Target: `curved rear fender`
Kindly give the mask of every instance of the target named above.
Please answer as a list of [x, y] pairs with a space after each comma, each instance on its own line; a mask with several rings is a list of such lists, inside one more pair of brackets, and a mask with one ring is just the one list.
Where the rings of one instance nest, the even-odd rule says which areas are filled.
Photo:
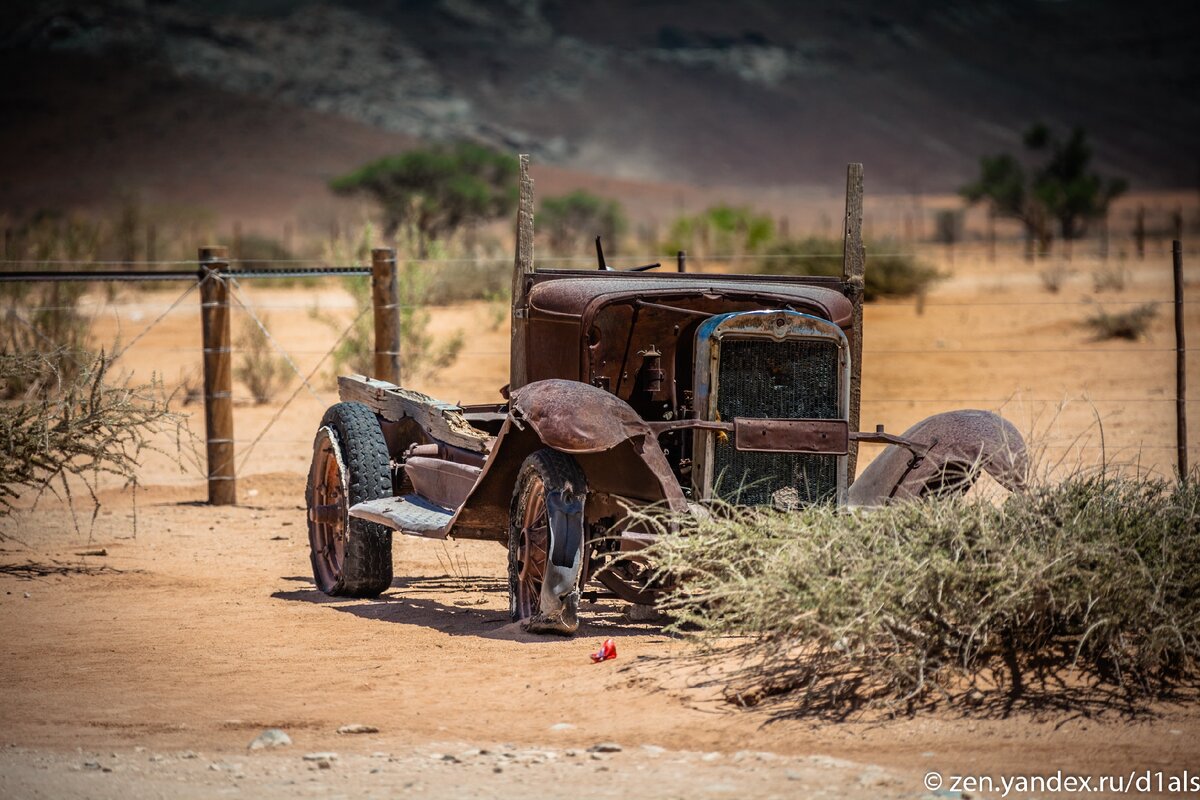
[[653, 433], [632, 408], [611, 393], [583, 383], [555, 379], [532, 383], [518, 389], [511, 398], [509, 415], [493, 445], [480, 479], [454, 518], [449, 531], [453, 535], [506, 542], [511, 498], [520, 466], [528, 455], [545, 446], [574, 455], [587, 477], [589, 490], [645, 500], [649, 503], [663, 502], [673, 511], [687, 510], [685, 497]]
[[1025, 489], [1028, 468], [1028, 455], [1023, 437], [1012, 424], [995, 413], [978, 410], [961, 410], [933, 415], [915, 424], [902, 435], [906, 439], [932, 445], [927, 455], [915, 463], [911, 452], [899, 445], [891, 445], [873, 461], [851, 485], [848, 498], [850, 506], [878, 506], [893, 500], [917, 498], [950, 487], [965, 492], [983, 470], [1012, 492]]

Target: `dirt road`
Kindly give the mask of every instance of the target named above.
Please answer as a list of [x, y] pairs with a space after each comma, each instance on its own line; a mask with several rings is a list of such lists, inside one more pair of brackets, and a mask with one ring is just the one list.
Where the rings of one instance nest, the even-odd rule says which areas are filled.
[[[667, 657], [684, 648], [653, 625], [628, 623], [615, 606], [587, 606], [584, 630], [574, 639], [530, 637], [508, 622], [501, 548], [487, 543], [396, 542], [396, 583], [378, 600], [331, 600], [313, 589], [309, 574], [299, 475], [254, 475], [242, 483], [243, 506], [217, 509], [202, 505], [202, 489], [148, 489], [138, 497], [137, 534], [132, 538], [130, 498], [110, 493], [90, 540], [75, 532], [64, 510], [48, 507], [27, 518], [29, 546], [6, 541], [0, 578], [0, 626], [5, 680], [0, 685], [0, 797], [241, 796], [279, 797], [300, 794], [539, 797], [551, 783], [576, 796], [921, 796], [925, 771], [1013, 774], [1060, 769], [1086, 774], [1194, 765], [1200, 718], [1194, 708], [1167, 706], [1140, 720], [1047, 713], [1044, 718], [974, 719], [945, 714], [886, 722], [827, 722], [779, 717], [780, 710], [738, 711], [715, 699], [720, 687], [695, 685]], [[249, 741], [269, 726], [284, 729], [294, 742], [282, 750], [247, 752]], [[594, 666], [587, 655], [609, 635], [617, 641], [618, 659]], [[350, 722], [376, 726], [378, 734], [338, 735], [337, 728]], [[331, 750], [339, 756], [326, 770], [302, 756]], [[592, 755], [588, 749], [611, 741], [622, 750]], [[101, 548], [106, 556], [78, 556]]]

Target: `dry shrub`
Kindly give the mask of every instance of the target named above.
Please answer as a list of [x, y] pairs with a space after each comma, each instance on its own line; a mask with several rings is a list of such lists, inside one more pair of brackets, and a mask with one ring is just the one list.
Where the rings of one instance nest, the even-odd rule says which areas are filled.
[[0, 354], [42, 353], [46, 356], [29, 365], [38, 371], [21, 374], [6, 374], [4, 387], [0, 388], [0, 398], [8, 399], [22, 395], [33, 386], [59, 379], [72, 380], [77, 376], [78, 368], [74, 356], [86, 346], [91, 320], [77, 309], [86, 285], [82, 283], [51, 282], [33, 284], [9, 283], [0, 290], [4, 305], [0, 311]]
[[1091, 328], [1097, 340], [1116, 338], [1136, 340], [1142, 337], [1148, 329], [1150, 324], [1157, 316], [1157, 306], [1153, 303], [1146, 303], [1122, 312], [1108, 313], [1102, 308], [1083, 322], [1085, 326]]
[[511, 291], [512, 265], [509, 259], [487, 258], [476, 260], [450, 260], [426, 264], [424, 269], [422, 301], [431, 305], [446, 305], [473, 300], [490, 299], [497, 295]]
[[173, 395], [179, 398], [181, 405], [185, 407], [202, 403], [204, 398], [203, 374], [201, 370], [193, 369], [181, 371]]
[[724, 658], [736, 653], [746, 658], [730, 677], [730, 698], [747, 706], [773, 695], [789, 695], [795, 712], [840, 716], [862, 706], [882, 705], [904, 712], [942, 699], [973, 704], [996, 702], [1006, 709], [1016, 701], [1069, 705], [1097, 686], [1126, 701], [1153, 696], [1181, 682], [1196, 685], [1200, 663], [1200, 483], [1079, 474], [1058, 484], [1037, 486], [998, 505], [976, 498], [925, 500], [866, 512], [814, 507], [790, 514], [754, 509], [728, 509], [707, 519], [683, 519], [649, 551], [661, 572], [682, 578], [661, 607], [675, 617], [673, 625]]
[[1111, 266], [1105, 265], [1092, 272], [1094, 291], [1098, 293], [1106, 291], [1114, 291], [1119, 292], [1124, 291], [1130, 279], [1130, 272], [1121, 265]]
[[[455, 362], [465, 343], [465, 335], [461, 329], [440, 340], [427, 331], [431, 320], [426, 301], [429, 284], [429, 273], [417, 263], [405, 263], [398, 274], [400, 330], [400, 345], [402, 378], [406, 381], [433, 376]], [[344, 284], [353, 298], [356, 320], [333, 353], [335, 374], [350, 372], [366, 375], [374, 374], [374, 323], [371, 310], [371, 288], [368, 279], [348, 278]], [[342, 330], [342, 323], [318, 312], [314, 315], [333, 329]]]
[[[461, 329], [440, 342], [428, 332], [430, 316], [427, 306], [435, 303], [432, 297], [444, 302], [485, 296], [485, 289], [480, 284], [488, 262], [448, 262], [463, 269], [444, 271], [447, 262], [407, 262], [397, 265], [397, 275], [400, 323], [402, 379], [406, 381], [428, 377], [453, 364], [464, 346], [465, 338]], [[346, 278], [343, 285], [353, 300], [354, 323], [346, 330], [345, 323], [314, 308], [310, 315], [344, 336], [333, 351], [333, 377], [349, 372], [370, 376], [374, 374], [374, 326], [370, 280], [362, 277]], [[371, 225], [366, 224], [346, 238], [333, 240], [326, 245], [326, 258], [332, 263], [369, 260], [375, 236]], [[441, 243], [431, 242], [427, 244], [433, 259], [446, 255]], [[465, 285], [455, 288], [460, 279]]]
[[1074, 274], [1074, 270], [1060, 263], [1039, 272], [1039, 278], [1044, 289], [1049, 293], [1056, 294], [1061, 291], [1069, 278]]
[[[9, 514], [24, 488], [34, 492], [34, 505], [45, 491], [72, 499], [71, 477], [79, 480], [91, 496], [94, 512], [100, 508], [95, 490], [102, 475], [122, 478], [126, 487], [137, 489], [137, 470], [142, 454], [153, 447], [150, 437], [164, 431], [173, 431], [178, 439], [183, 435], [183, 419], [169, 411], [165, 391], [157, 381], [141, 385], [105, 382], [110, 362], [103, 354], [55, 351], [50, 353], [0, 354], [0, 390], [10, 386], [12, 381], [26, 382], [29, 375], [41, 376], [18, 398], [0, 405], [0, 515]], [[76, 365], [69, 377], [57, 372], [55, 365], [69, 360]]]
[[239, 353], [238, 362], [234, 370], [234, 377], [245, 385], [250, 392], [256, 404], [264, 404], [270, 402], [278, 392], [285, 389], [290, 380], [291, 369], [286, 359], [277, 354], [265, 329], [269, 324], [269, 316], [264, 313], [261, 317], [261, 326], [253, 319], [246, 319], [237, 344]]

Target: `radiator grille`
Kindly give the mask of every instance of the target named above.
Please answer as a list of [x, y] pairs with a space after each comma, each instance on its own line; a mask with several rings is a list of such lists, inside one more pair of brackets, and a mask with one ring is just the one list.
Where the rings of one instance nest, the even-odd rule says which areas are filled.
[[[717, 398], [717, 410], [721, 420], [732, 421], [735, 417], [839, 419], [838, 350], [836, 343], [825, 340], [782, 340], [727, 337], [721, 340], [719, 376], [713, 388]], [[714, 446], [714, 496], [742, 505], [771, 505], [775, 492], [791, 489], [780, 494], [801, 505], [834, 501], [837, 493], [837, 455], [739, 452], [729, 437], [717, 436]]]

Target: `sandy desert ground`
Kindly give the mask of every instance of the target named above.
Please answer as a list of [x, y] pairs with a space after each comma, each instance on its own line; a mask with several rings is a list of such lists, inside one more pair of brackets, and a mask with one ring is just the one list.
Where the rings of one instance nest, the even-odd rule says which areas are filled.
[[[1008, 775], [1062, 771], [1085, 775], [1200, 767], [1200, 715], [1193, 704], [1162, 704], [1135, 718], [1117, 712], [1023, 712], [997, 719], [947, 711], [904, 719], [831, 722], [788, 715], [786, 706], [735, 711], [675, 659], [687, 646], [652, 624], [631, 622], [613, 605], [588, 607], [585, 628], [574, 639], [538, 639], [521, 632], [507, 621], [503, 551], [492, 543], [396, 540], [394, 587], [377, 600], [332, 600], [314, 590], [309, 574], [302, 492], [312, 433], [334, 391], [319, 381], [279, 414], [281, 404], [238, 404], [234, 416], [241, 463], [238, 507], [208, 508], [196, 466], [172, 452], [146, 458], [135, 510], [131, 493], [109, 486], [94, 526], [51, 500], [0, 522], [0, 665], [0, 797], [542, 796], [547, 795], [679, 797], [921, 797], [924, 773]], [[1046, 447], [1047, 465], [1097, 464], [1102, 439], [1111, 459], [1167, 473], [1173, 464], [1174, 358], [1169, 306], [1164, 305], [1143, 342], [1092, 342], [1078, 322], [1099, 304], [1111, 310], [1169, 297], [1169, 262], [1162, 256], [1127, 264], [1132, 280], [1123, 293], [1095, 294], [1087, 259], [1077, 259], [1065, 288], [1054, 296], [1042, 289], [1035, 267], [959, 254], [951, 277], [930, 294], [920, 314], [912, 301], [872, 304], [866, 312], [863, 423], [899, 431], [928, 414], [957, 407], [999, 408]], [[488, 304], [476, 303], [434, 311], [437, 332], [483, 325], [453, 369], [416, 387], [449, 400], [493, 401], [506, 373], [506, 322], [488, 330]], [[315, 289], [245, 289], [245, 299], [270, 313], [273, 333], [307, 374], [332, 342], [332, 332], [311, 320], [310, 304], [345, 316], [349, 298], [330, 285]], [[156, 370], [171, 383], [198, 367], [199, 325], [193, 295], [133, 346], [121, 361], [139, 379]], [[97, 337], [130, 339], [158, 317], [179, 292], [123, 294], [97, 312]], [[287, 730], [292, 746], [249, 753], [248, 742], [268, 726]], [[587, 656], [609, 635], [617, 641], [618, 659], [594, 666]], [[1200, 304], [1188, 304], [1188, 333], [1200, 342]], [[339, 725], [374, 725], [378, 733], [339, 736]], [[1191, 455], [1200, 459], [1200, 422], [1192, 423]], [[203, 420], [195, 405], [185, 408], [198, 434]], [[1193, 386], [1200, 374], [1194, 350], [1188, 361]], [[602, 742], [619, 745], [618, 752], [589, 752]], [[325, 767], [304, 755], [326, 752]]]

